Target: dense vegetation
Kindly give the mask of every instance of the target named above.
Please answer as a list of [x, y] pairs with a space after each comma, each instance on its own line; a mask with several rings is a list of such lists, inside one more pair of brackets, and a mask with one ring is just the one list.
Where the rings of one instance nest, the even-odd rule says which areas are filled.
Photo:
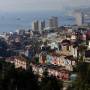
[[70, 90], [90, 90], [90, 64], [85, 62], [81, 62], [77, 65], [76, 70], [77, 68], [77, 76], [76, 80], [72, 82], [72, 86], [67, 89]]
[[0, 90], [61, 90], [62, 86], [62, 82], [58, 81], [55, 77], [51, 76], [49, 77], [47, 73], [45, 76], [45, 72], [43, 76], [43, 77], [41, 81], [38, 80], [38, 75], [34, 75], [31, 67], [26, 70], [24, 70], [21, 68], [15, 69], [13, 64], [8, 63], [3, 61], [0, 61]]

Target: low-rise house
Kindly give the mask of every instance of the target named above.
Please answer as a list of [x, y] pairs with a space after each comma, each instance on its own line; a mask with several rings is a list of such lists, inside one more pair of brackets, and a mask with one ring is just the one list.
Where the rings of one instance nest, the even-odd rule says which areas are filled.
[[14, 56], [16, 57], [11, 57], [7, 59], [6, 58], [6, 62], [9, 62], [14, 64], [15, 66], [15, 68], [20, 68], [20, 67], [24, 69], [27, 69], [29, 65], [29, 62], [25, 57], [21, 56]]
[[40, 75], [41, 78], [43, 75], [43, 73], [46, 69], [47, 71], [49, 76], [54, 76], [58, 78], [56, 79], [65, 80], [69, 80], [69, 71], [64, 68], [66, 67], [59, 66], [55, 65], [57, 66], [53, 65], [46, 65], [48, 64], [44, 65], [40, 65], [42, 64], [38, 65], [32, 64], [32, 68], [34, 73]]
[[74, 45], [71, 45], [70, 48], [70, 55], [71, 55], [76, 58], [77, 56], [78, 51], [78, 47]]
[[23, 67], [21, 68], [25, 69], [27, 68], [27, 64], [25, 59], [21, 57], [17, 57], [16, 56], [15, 61], [14, 63], [16, 68]]
[[[55, 53], [57, 54], [53, 53], [55, 54], [45, 54], [47, 55], [43, 54], [46, 56], [42, 56], [42, 54], [39, 58], [39, 63], [42, 64], [49, 64], [61, 66], [65, 66], [66, 69], [70, 71], [74, 70], [73, 69], [73, 65], [74, 67], [76, 65], [76, 61], [73, 56], [63, 56], [59, 54]], [[43, 58], [42, 59], [42, 57], [43, 57]]]

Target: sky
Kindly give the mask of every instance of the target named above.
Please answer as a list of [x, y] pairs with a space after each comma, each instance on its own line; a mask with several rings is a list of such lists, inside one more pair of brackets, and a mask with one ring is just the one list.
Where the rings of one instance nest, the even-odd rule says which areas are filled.
[[67, 9], [70, 8], [85, 7], [89, 7], [90, 5], [90, 0], [0, 0], [0, 11], [9, 12], [16, 12], [20, 11], [18, 12], [22, 11], [20, 12], [29, 11], [62, 11]]

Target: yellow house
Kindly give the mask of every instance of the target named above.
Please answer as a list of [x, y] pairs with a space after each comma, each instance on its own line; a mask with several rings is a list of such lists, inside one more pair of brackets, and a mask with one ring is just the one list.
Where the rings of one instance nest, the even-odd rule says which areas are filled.
[[22, 56], [17, 56], [16, 58], [15, 56], [14, 65], [15, 63], [15, 68], [23, 67], [21, 68], [26, 69], [27, 69], [28, 65], [29, 65], [29, 61], [25, 58]]

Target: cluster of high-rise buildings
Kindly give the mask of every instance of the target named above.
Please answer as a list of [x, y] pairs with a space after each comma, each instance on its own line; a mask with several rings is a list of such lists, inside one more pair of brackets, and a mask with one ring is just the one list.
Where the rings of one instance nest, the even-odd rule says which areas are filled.
[[34, 20], [32, 23], [32, 31], [39, 31], [41, 34], [42, 30], [43, 30], [47, 27], [52, 28], [58, 28], [58, 17], [54, 17], [54, 16], [50, 18], [49, 18], [46, 24], [45, 20], [40, 21], [38, 20]]
[[45, 20], [41, 21], [36, 20], [32, 22], [32, 31], [40, 31], [41, 32], [45, 27]]
[[79, 26], [85, 25], [89, 25], [90, 23], [90, 11], [86, 10], [88, 11], [76, 10], [74, 16], [75, 14], [75, 24]]
[[[43, 32], [41, 31], [48, 27], [50, 28], [57, 29], [59, 25], [58, 26], [59, 19], [58, 21], [58, 17], [53, 16], [51, 17], [47, 20], [48, 21], [42, 20], [43, 21], [35, 20], [32, 22], [32, 31], [39, 31], [41, 33]], [[74, 24], [78, 26], [89, 25], [90, 23], [90, 13], [87, 9], [87, 11], [77, 10], [74, 12], [75, 19], [75, 23]]]

